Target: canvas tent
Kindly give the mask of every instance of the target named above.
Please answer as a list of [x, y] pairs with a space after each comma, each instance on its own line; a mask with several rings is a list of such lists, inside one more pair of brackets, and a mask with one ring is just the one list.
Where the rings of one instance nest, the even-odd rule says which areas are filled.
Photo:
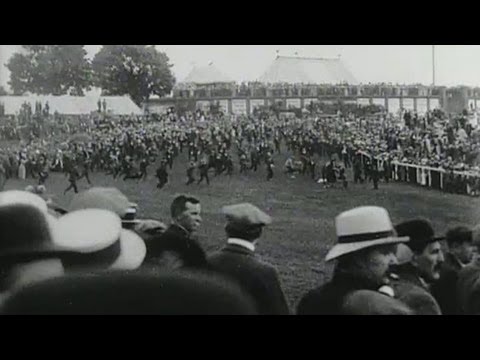
[[195, 66], [187, 76], [182, 82], [186, 84], [192, 84], [203, 85], [210, 84], [231, 83], [234, 81], [224, 74], [212, 63], [208, 64], [210, 65], [199, 67]]
[[347, 68], [340, 58], [314, 58], [296, 57], [278, 56], [266, 71], [258, 80], [263, 83], [268, 83], [311, 84], [335, 84], [346, 83], [350, 85], [358, 84], [357, 80]]
[[32, 109], [35, 109], [35, 103], [40, 101], [43, 109], [48, 101], [50, 113], [57, 112], [64, 115], [84, 115], [98, 110], [98, 99], [103, 103], [105, 99], [107, 112], [116, 115], [142, 115], [143, 111], [127, 96], [52, 96], [30, 95], [28, 96], [0, 96], [0, 104], [3, 104], [6, 115], [13, 115], [19, 113], [22, 104], [27, 103], [31, 104]]

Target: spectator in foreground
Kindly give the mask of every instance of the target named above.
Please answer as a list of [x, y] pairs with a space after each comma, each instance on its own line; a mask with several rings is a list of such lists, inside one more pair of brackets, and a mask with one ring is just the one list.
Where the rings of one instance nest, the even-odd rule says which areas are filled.
[[435, 236], [434, 231], [431, 225], [427, 220], [418, 219], [400, 223], [395, 228], [399, 236], [407, 236], [411, 238], [407, 245], [411, 251], [411, 260], [397, 266], [392, 276], [395, 294], [399, 299], [413, 309], [417, 315], [441, 315], [441, 309], [437, 302], [431, 293], [431, 287], [440, 277], [440, 272], [444, 259], [440, 242], [445, 238]]
[[473, 235], [472, 230], [464, 226], [460, 226], [449, 230], [446, 235], [446, 239], [448, 246], [448, 251], [445, 255], [445, 261], [442, 266], [440, 278], [432, 287], [432, 293], [439, 304], [444, 315], [457, 315], [459, 310], [457, 299], [455, 295], [457, 286], [458, 275], [461, 270], [472, 261], [474, 248], [473, 243]]
[[147, 243], [147, 252], [146, 265], [173, 268], [183, 267], [192, 268], [207, 268], [207, 262], [205, 252], [197, 241], [192, 236], [199, 228], [202, 222], [200, 201], [196, 198], [183, 195], [175, 197], [170, 208], [171, 211], [172, 223], [163, 234], [153, 238]]
[[0, 296], [2, 301], [12, 293], [25, 286], [54, 277], [63, 276], [65, 272], [61, 260], [71, 255], [69, 251], [61, 247], [58, 240], [60, 235], [58, 231], [56, 219], [48, 214], [46, 205], [40, 197], [29, 193], [18, 191], [0, 193]]
[[456, 296], [458, 308], [458, 313], [461, 315], [480, 315], [480, 258], [478, 254], [480, 253], [480, 226], [476, 226], [472, 231], [473, 244], [475, 247], [475, 256], [471, 263], [463, 267], [458, 274], [456, 292]]
[[139, 273], [106, 273], [91, 275], [80, 274], [54, 279], [26, 287], [6, 301], [2, 309], [2, 314], [53, 315], [208, 315], [257, 315], [253, 300], [237, 285], [215, 274], [204, 274], [197, 272], [181, 271], [179, 272], [169, 272], [158, 275]]
[[397, 237], [388, 213], [385, 209], [377, 207], [361, 207], [340, 214], [336, 219], [336, 227], [338, 242], [329, 252], [326, 257], [326, 261], [337, 260], [332, 280], [326, 284], [307, 293], [301, 300], [297, 309], [298, 315], [408, 315], [413, 313], [406, 305], [394, 298], [394, 293], [388, 285], [389, 281], [388, 273], [390, 266], [396, 263], [395, 253], [397, 244], [410, 241], [408, 237]]
[[63, 264], [67, 273], [94, 272], [110, 270], [134, 270], [140, 267], [146, 255], [146, 247], [144, 242], [135, 232], [122, 228], [120, 217], [110, 211], [97, 209], [86, 209], [71, 212], [61, 217], [58, 221], [58, 231], [60, 235], [58, 242], [63, 248], [68, 249], [74, 253], [63, 259]]
[[247, 203], [223, 207], [223, 213], [228, 218], [225, 230], [228, 238], [226, 246], [218, 252], [210, 256], [208, 260], [212, 269], [228, 276], [237, 282], [252, 295], [256, 302], [259, 314], [268, 315], [288, 315], [289, 311], [277, 271], [273, 266], [263, 262], [255, 255], [255, 250], [264, 227], [270, 224], [272, 220], [268, 215], [253, 205]]

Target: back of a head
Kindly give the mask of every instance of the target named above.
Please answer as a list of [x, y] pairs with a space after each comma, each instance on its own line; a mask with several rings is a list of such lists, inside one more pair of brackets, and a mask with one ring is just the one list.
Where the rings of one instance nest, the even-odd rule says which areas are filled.
[[82, 275], [68, 276], [50, 280], [25, 288], [12, 296], [4, 305], [2, 309], [3, 314], [47, 314], [60, 315], [64, 314], [81, 315], [239, 315], [256, 315], [256, 310], [253, 300], [236, 285], [218, 275], [182, 271], [159, 274], [149, 274], [137, 272]]

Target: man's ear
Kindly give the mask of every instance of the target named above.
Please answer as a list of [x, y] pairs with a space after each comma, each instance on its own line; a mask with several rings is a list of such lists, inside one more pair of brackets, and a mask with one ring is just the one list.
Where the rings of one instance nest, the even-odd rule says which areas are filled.
[[415, 252], [412, 251], [411, 261], [410, 261], [414, 266], [418, 265], [418, 257], [422, 254], [419, 254]]

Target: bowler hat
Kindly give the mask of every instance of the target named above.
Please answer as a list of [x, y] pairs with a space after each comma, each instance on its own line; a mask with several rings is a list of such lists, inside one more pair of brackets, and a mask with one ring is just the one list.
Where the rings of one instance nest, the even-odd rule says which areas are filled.
[[326, 257], [326, 262], [348, 254], [372, 247], [382, 245], [403, 243], [409, 241], [408, 236], [402, 237], [398, 237], [395, 232], [388, 213], [384, 208], [371, 206], [366, 206], [353, 209], [340, 214], [335, 221], [337, 236], [337, 243], [328, 253]]
[[414, 251], [420, 251], [424, 249], [428, 244], [444, 240], [444, 237], [435, 236], [433, 228], [429, 221], [422, 219], [415, 219], [398, 224], [395, 228], [399, 236], [407, 236], [411, 238], [407, 245]]

